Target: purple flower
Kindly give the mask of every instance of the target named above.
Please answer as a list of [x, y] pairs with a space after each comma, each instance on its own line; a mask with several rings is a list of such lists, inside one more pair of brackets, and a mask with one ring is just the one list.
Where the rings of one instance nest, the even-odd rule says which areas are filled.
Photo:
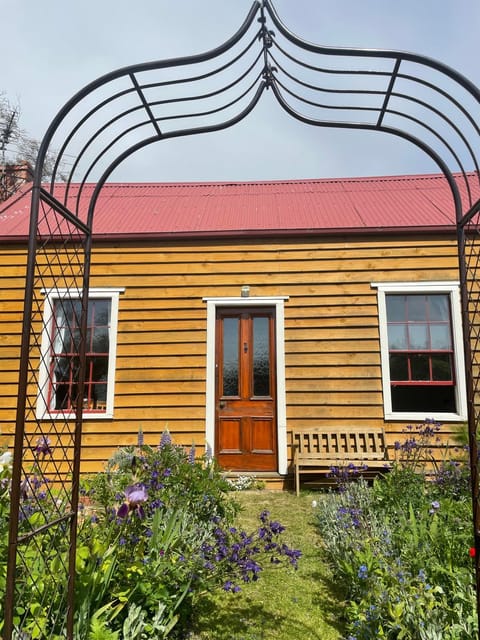
[[148, 495], [145, 486], [137, 483], [126, 488], [124, 493], [126, 500], [119, 508], [117, 512], [117, 518], [126, 518], [131, 511], [135, 511], [140, 517], [144, 517], [144, 513], [142, 505], [147, 501]]
[[170, 434], [168, 430], [164, 430], [162, 434], [159, 446], [160, 450], [167, 446], [171, 445], [171, 439]]
[[431, 504], [431, 509], [429, 510], [429, 514], [431, 515], [435, 514], [440, 507], [440, 503], [437, 501], [433, 501]]
[[278, 522], [274, 521], [270, 523], [270, 528], [273, 534], [277, 535], [281, 533], [285, 530], [285, 527]]
[[26, 477], [25, 477], [21, 483], [20, 488], [20, 496], [22, 500], [28, 500], [32, 491], [32, 488], [30, 480], [28, 476]]
[[368, 569], [366, 565], [365, 564], [361, 564], [358, 571], [358, 578], [362, 580], [368, 578]]
[[33, 453], [39, 456], [42, 455], [43, 459], [47, 455], [52, 455], [54, 449], [50, 446], [51, 442], [49, 438], [45, 436], [41, 436], [37, 439], [36, 446], [32, 449]]
[[188, 463], [192, 465], [195, 463], [195, 444], [192, 444], [188, 456]]
[[145, 487], [141, 484], [136, 484], [130, 486], [126, 488], [125, 493], [126, 498], [130, 505], [135, 507], [142, 503], [146, 501], [148, 496]]

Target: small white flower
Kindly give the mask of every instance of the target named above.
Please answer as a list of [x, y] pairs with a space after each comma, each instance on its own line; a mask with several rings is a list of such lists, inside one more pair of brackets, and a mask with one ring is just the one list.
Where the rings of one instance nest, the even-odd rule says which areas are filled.
[[5, 451], [4, 453], [0, 455], [0, 474], [4, 469], [5, 467], [10, 468], [12, 464], [13, 458], [12, 453], [9, 451]]
[[312, 508], [316, 508], [318, 505], [318, 504], [316, 500], [313, 500], [312, 503]]

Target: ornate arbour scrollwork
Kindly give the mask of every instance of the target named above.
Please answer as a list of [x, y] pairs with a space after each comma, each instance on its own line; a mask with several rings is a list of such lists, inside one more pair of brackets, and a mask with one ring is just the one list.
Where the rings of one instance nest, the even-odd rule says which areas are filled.
[[[239, 31], [222, 45], [201, 55], [144, 63], [118, 69], [92, 82], [69, 100], [51, 124], [40, 146], [32, 191], [31, 218], [16, 426], [8, 573], [4, 638], [11, 639], [14, 627], [22, 634], [22, 621], [13, 621], [14, 604], [23, 598], [22, 582], [15, 579], [39, 535], [55, 541], [57, 533], [69, 537], [69, 552], [62, 560], [62, 570], [52, 577], [64, 591], [68, 610], [66, 637], [73, 638], [73, 579], [77, 521], [85, 354], [86, 314], [95, 205], [100, 190], [117, 166], [141, 148], [168, 139], [218, 131], [235, 125], [253, 111], [265, 91], [270, 91], [287, 114], [307, 125], [389, 133], [415, 144], [435, 162], [449, 184], [457, 221], [461, 288], [469, 396], [469, 432], [472, 475], [472, 503], [477, 552], [477, 581], [479, 585], [480, 533], [476, 431], [480, 407], [478, 376], [480, 360], [479, 331], [478, 238], [480, 207], [480, 91], [465, 76], [435, 60], [407, 52], [326, 47], [308, 43], [291, 33], [282, 23], [270, 0], [255, 1]], [[37, 395], [45, 393], [49, 382], [38, 378], [38, 365], [46, 352], [43, 292], [53, 289], [80, 292], [83, 305], [77, 321], [82, 338], [78, 345], [80, 372], [75, 415], [60, 415], [54, 420], [37, 418], [36, 409]], [[20, 497], [30, 473], [35, 442], [54, 439], [55, 453], [48, 470], [47, 499], [57, 517], [27, 531], [18, 529], [23, 516]], [[54, 148], [57, 158], [50, 184], [42, 184], [43, 163]], [[51, 517], [52, 510], [39, 503], [35, 507]]]

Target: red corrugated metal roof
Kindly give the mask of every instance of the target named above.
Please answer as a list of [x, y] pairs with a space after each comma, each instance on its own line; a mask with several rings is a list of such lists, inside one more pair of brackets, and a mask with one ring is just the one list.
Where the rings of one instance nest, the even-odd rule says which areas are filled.
[[[234, 183], [107, 183], [100, 193], [94, 218], [94, 234], [98, 237], [118, 237], [187, 235], [191, 236], [214, 235], [292, 234], [310, 232], [327, 233], [347, 231], [380, 231], [421, 228], [452, 229], [455, 220], [452, 195], [443, 175], [432, 174], [415, 176], [392, 176], [373, 178], [356, 178]], [[30, 190], [25, 190], [0, 206], [0, 238], [9, 239], [25, 237], [28, 233], [30, 202]], [[95, 185], [88, 184], [84, 186], [79, 216], [84, 220], [89, 200]], [[63, 200], [66, 185], [57, 184], [55, 192], [56, 199]], [[78, 185], [71, 185], [71, 205], [78, 192]]]

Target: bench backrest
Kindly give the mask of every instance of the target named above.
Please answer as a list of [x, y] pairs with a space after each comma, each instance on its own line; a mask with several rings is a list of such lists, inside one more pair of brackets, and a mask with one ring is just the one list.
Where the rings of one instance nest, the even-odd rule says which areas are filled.
[[296, 450], [297, 458], [325, 460], [381, 460], [386, 458], [385, 438], [383, 429], [366, 429], [359, 427], [353, 427], [346, 429], [333, 429], [311, 428], [292, 431], [293, 445]]

